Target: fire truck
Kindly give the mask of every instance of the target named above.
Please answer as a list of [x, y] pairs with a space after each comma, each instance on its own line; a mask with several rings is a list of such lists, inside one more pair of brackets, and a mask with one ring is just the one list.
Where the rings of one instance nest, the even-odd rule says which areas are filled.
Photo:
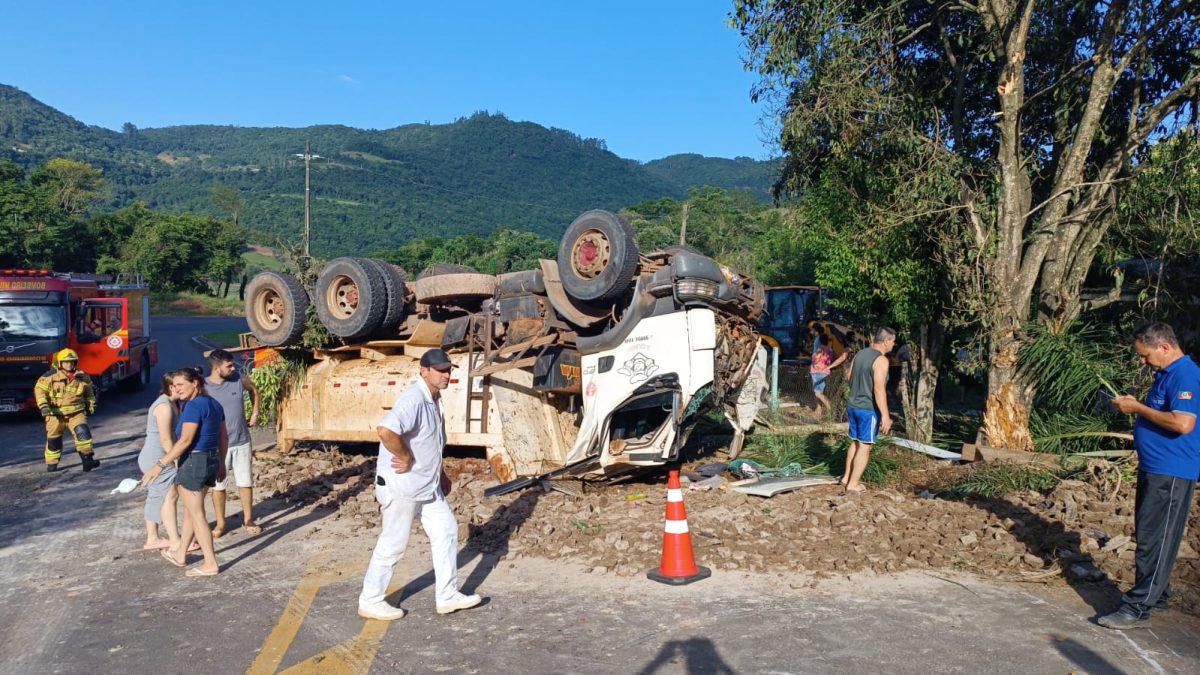
[[157, 341], [151, 338], [149, 288], [139, 277], [54, 273], [48, 270], [0, 269], [0, 413], [13, 413], [36, 409], [32, 386], [51, 364], [52, 355], [68, 346], [80, 355], [79, 368], [91, 376], [97, 388], [102, 391], [118, 386], [125, 389], [140, 389], [150, 383], [151, 370], [158, 360]]

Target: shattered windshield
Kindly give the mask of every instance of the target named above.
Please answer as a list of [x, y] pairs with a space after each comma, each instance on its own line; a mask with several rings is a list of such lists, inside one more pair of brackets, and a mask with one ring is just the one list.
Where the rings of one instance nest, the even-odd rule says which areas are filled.
[[0, 338], [5, 340], [55, 338], [64, 337], [67, 331], [66, 308], [62, 306], [44, 305], [0, 305]]

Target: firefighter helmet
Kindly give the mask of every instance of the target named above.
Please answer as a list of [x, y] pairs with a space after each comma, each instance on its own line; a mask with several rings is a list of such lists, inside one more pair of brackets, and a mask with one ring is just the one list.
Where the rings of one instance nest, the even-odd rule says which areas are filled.
[[72, 349], [66, 348], [55, 354], [55, 363], [61, 363], [65, 361], [73, 361], [78, 362], [79, 358], [76, 352]]

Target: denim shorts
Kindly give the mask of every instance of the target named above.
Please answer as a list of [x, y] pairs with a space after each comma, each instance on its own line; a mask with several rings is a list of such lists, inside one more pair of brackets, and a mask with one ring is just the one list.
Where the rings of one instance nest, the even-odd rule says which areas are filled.
[[812, 373], [811, 376], [813, 389], [814, 393], [823, 393], [826, 387], [826, 380], [829, 374], [819, 373]]
[[176, 478], [176, 484], [189, 491], [198, 492], [206, 487], [211, 488], [215, 486], [219, 461], [215, 453], [203, 452], [190, 452], [182, 461], [179, 467]]

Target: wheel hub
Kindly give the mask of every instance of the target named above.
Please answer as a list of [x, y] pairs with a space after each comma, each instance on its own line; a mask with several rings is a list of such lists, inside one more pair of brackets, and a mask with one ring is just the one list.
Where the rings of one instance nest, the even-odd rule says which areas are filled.
[[260, 309], [258, 318], [261, 323], [274, 326], [281, 324], [285, 316], [286, 306], [282, 298], [277, 294], [271, 291], [267, 291], [261, 297]]
[[580, 235], [573, 246], [571, 258], [575, 273], [579, 276], [585, 278], [596, 278], [607, 268], [611, 259], [611, 244], [604, 232], [594, 229], [589, 229]]
[[343, 319], [353, 316], [359, 304], [360, 294], [357, 284], [350, 277], [340, 276], [330, 286], [330, 301], [327, 305]]

